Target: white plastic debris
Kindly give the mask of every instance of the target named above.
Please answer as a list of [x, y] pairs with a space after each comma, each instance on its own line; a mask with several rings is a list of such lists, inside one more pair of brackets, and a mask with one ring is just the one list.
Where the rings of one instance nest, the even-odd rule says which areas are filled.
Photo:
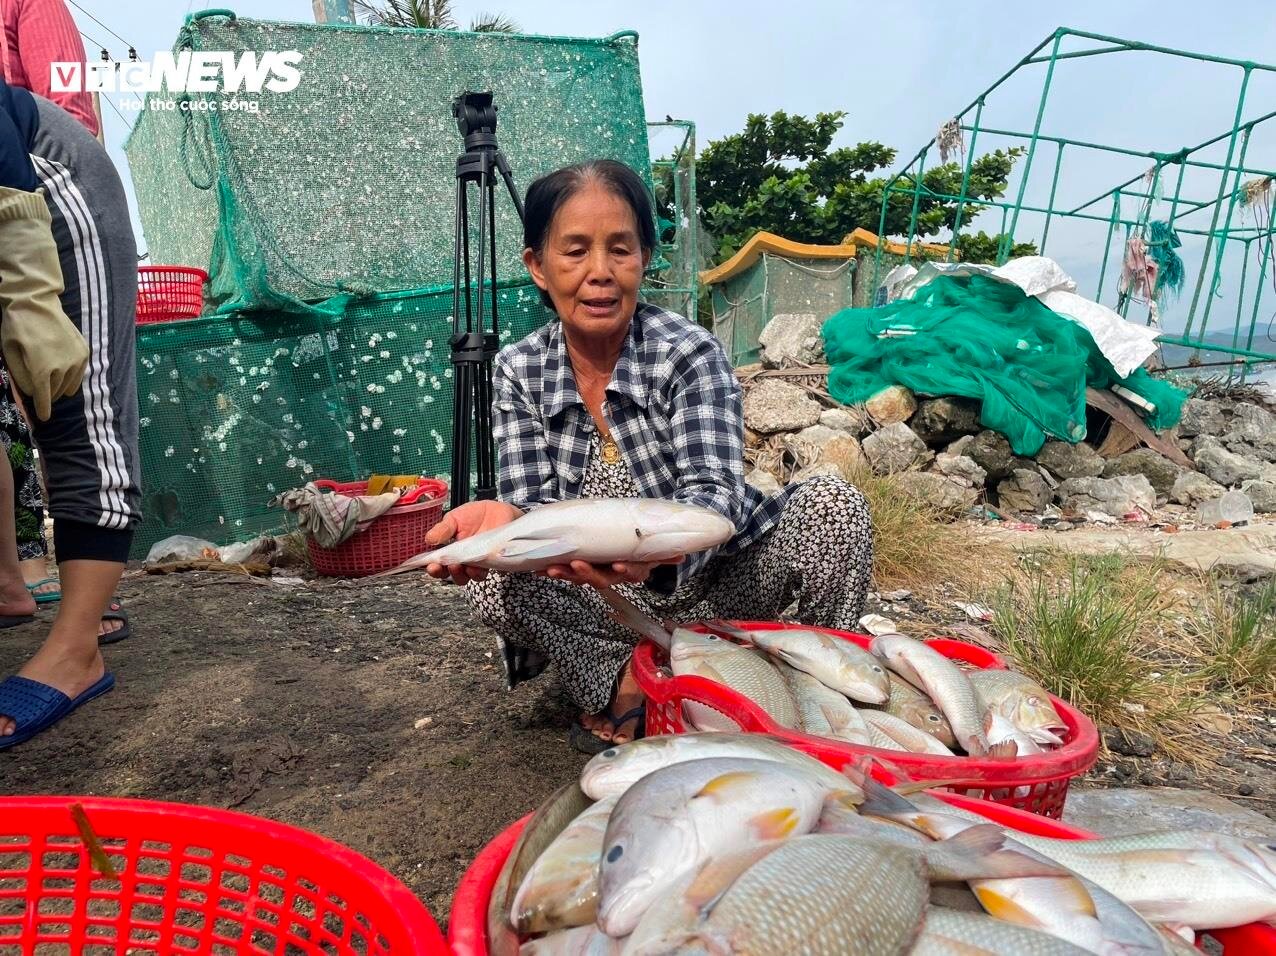
[[205, 558], [220, 560], [218, 547], [209, 541], [186, 535], [174, 535], [153, 544], [144, 561], [148, 565]]
[[899, 633], [899, 629], [894, 622], [883, 616], [875, 614], [869, 614], [860, 618], [859, 624], [869, 634], [875, 636]]
[[963, 611], [970, 619], [974, 620], [987, 622], [992, 620], [994, 616], [994, 611], [990, 608], [982, 604], [958, 601], [954, 601], [951, 605]]

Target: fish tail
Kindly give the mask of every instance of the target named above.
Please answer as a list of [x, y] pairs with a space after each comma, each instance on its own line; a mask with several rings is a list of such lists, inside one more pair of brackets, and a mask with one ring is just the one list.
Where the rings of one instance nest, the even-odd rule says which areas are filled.
[[1012, 739], [1008, 739], [989, 746], [986, 756], [993, 759], [1014, 759], [1018, 754], [1018, 744]]
[[436, 549], [413, 556], [400, 564], [390, 569], [370, 575], [369, 578], [379, 578], [391, 576], [424, 567], [435, 560], [435, 555], [444, 549]]
[[596, 590], [598, 594], [613, 610], [611, 615], [614, 620], [639, 634], [652, 640], [668, 653], [672, 645], [672, 635], [662, 624], [645, 614], [635, 605], [612, 587], [604, 587]]
[[863, 790], [865, 798], [860, 807], [861, 813], [875, 816], [890, 817], [901, 814], [914, 814], [919, 810], [905, 797], [873, 779], [867, 771], [868, 763], [848, 765], [842, 772]]

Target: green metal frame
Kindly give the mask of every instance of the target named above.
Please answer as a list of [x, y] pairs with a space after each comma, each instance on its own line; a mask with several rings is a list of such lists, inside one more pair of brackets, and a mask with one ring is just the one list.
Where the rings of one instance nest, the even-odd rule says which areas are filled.
[[[879, 287], [890, 198], [897, 193], [912, 196], [905, 261], [911, 260], [921, 197], [956, 203], [955, 225], [949, 240], [947, 260], [952, 262], [969, 205], [1002, 209], [1002, 236], [998, 251], [998, 265], [1008, 260], [1022, 212], [1045, 214], [1044, 225], [1037, 244], [1040, 253], [1045, 255], [1052, 221], [1057, 217], [1104, 222], [1108, 229], [1095, 299], [1103, 297], [1113, 235], [1122, 226], [1126, 238], [1147, 231], [1156, 190], [1139, 185], [1148, 173], [1137, 175], [1072, 208], [1055, 207], [1066, 151], [1088, 150], [1152, 160], [1153, 184], [1167, 171], [1178, 166], [1168, 220], [1178, 234], [1205, 237], [1205, 246], [1181, 336], [1161, 335], [1161, 343], [1235, 356], [1242, 368], [1259, 363], [1276, 362], [1276, 354], [1253, 348], [1271, 258], [1276, 215], [1263, 227], [1232, 227], [1244, 177], [1273, 177], [1276, 170], [1245, 165], [1253, 128], [1275, 118], [1276, 111], [1245, 120], [1246, 97], [1254, 72], [1276, 73], [1276, 66], [1173, 49], [1062, 27], [1057, 29], [957, 114], [956, 119], [967, 139], [961, 185], [957, 196], [933, 192], [924, 185], [927, 159], [937, 148], [936, 139], [929, 140], [905, 166], [887, 181], [882, 200], [872, 288]], [[1170, 152], [1134, 149], [1045, 134], [1043, 123], [1057, 65], [1067, 60], [1134, 51], [1160, 54], [1241, 70], [1240, 84], [1230, 128], [1213, 138]], [[1025, 143], [1017, 191], [1012, 199], [979, 199], [968, 195], [971, 172], [980, 135], [1005, 137]], [[984, 117], [988, 96], [1021, 71], [1044, 63], [1046, 70], [1031, 132], [985, 126]], [[1241, 243], [1245, 249], [1231, 347], [1205, 342], [1216, 291], [1221, 284], [1223, 255], [1228, 243]], [[1056, 146], [1049, 198], [1044, 206], [1025, 203], [1028, 182], [1040, 143]], [[1182, 197], [1183, 177], [1188, 167], [1219, 172], [1218, 193], [1211, 199], [1197, 200]], [[1245, 300], [1251, 244], [1257, 242], [1261, 259], [1258, 281], [1253, 287], [1251, 308]], [[1226, 140], [1228, 152], [1222, 165], [1199, 158], [1199, 153]], [[1208, 208], [1213, 212], [1207, 228], [1187, 228], [1181, 221]], [[1076, 51], [1061, 49], [1066, 37], [1105, 45]], [[1140, 200], [1139, 214], [1133, 218], [1122, 215], [1121, 198]], [[1117, 307], [1127, 315], [1131, 297], [1118, 298]]]
[[687, 265], [688, 282], [684, 283], [661, 281], [658, 273], [647, 276], [648, 287], [666, 296], [683, 296], [685, 303], [680, 309], [681, 313], [694, 322], [698, 321], [698, 301], [700, 293], [696, 182], [696, 143], [694, 122], [681, 120], [647, 122], [648, 129], [667, 128], [682, 130], [683, 136], [671, 156], [652, 159], [653, 176], [664, 170], [671, 171], [674, 185], [675, 233], [673, 241], [661, 245], [662, 257], [669, 261], [671, 255]]

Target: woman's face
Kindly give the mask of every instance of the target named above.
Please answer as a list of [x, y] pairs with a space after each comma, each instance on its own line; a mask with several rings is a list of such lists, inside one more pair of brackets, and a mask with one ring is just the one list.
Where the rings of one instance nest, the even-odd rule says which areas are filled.
[[641, 249], [635, 216], [628, 203], [596, 183], [587, 183], [556, 211], [540, 254], [526, 248], [522, 257], [535, 283], [549, 295], [560, 318], [570, 335], [607, 340], [623, 336], [636, 309], [639, 286], [650, 255]]

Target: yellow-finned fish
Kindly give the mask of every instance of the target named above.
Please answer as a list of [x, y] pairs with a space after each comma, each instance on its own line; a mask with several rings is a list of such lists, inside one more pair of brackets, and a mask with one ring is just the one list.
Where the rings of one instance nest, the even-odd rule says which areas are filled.
[[815, 826], [828, 799], [853, 799], [851, 794], [831, 793], [825, 784], [811, 775], [773, 761], [725, 758], [711, 758], [672, 765], [644, 777], [621, 796], [607, 827], [602, 854], [598, 924], [609, 936], [618, 937], [630, 934], [648, 908], [661, 898], [664, 888], [686, 874], [699, 869], [712, 858], [765, 840], [784, 839], [811, 831]]

